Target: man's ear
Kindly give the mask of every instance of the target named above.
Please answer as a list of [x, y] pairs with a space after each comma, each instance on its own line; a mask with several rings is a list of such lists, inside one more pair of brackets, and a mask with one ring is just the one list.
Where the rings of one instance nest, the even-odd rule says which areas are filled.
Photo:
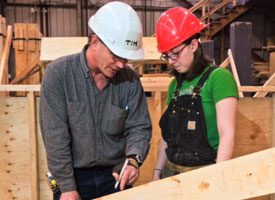
[[97, 45], [100, 41], [97, 35], [93, 34], [91, 37], [91, 44], [95, 45], [96, 44]]

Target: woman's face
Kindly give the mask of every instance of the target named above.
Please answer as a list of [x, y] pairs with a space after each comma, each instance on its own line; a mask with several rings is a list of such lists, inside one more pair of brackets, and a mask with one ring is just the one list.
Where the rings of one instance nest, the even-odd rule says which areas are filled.
[[194, 58], [194, 52], [197, 50], [198, 46], [198, 41], [195, 39], [193, 39], [190, 44], [186, 45], [187, 44], [182, 44], [176, 47], [167, 53], [168, 61], [169, 66], [173, 69], [174, 69], [179, 73], [187, 73], [190, 68], [193, 62]]

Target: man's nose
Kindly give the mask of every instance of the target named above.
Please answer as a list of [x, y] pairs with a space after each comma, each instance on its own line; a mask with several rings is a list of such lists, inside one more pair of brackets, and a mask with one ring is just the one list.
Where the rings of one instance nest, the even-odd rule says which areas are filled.
[[116, 62], [116, 64], [118, 68], [123, 69], [125, 67], [125, 63], [124, 62], [119, 60], [119, 61]]

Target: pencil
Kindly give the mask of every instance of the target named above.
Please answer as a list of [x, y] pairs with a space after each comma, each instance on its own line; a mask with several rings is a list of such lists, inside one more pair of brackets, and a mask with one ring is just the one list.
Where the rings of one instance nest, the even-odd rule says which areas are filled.
[[123, 165], [123, 166], [119, 175], [119, 178], [115, 185], [115, 188], [116, 190], [121, 180], [125, 170], [128, 164], [128, 160], [129, 161], [127, 157]]

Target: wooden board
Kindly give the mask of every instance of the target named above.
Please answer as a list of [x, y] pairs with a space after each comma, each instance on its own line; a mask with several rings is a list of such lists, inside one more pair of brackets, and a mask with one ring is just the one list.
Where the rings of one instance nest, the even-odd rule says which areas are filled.
[[272, 147], [272, 127], [273, 129], [272, 122], [272, 107], [274, 110], [272, 103], [272, 98], [250, 98], [246, 97], [248, 98], [243, 98], [238, 101], [237, 117], [236, 122], [236, 131], [235, 144], [234, 157], [236, 157], [244, 155]]
[[140, 200], [150, 200], [169, 199], [173, 200], [206, 199], [216, 200], [227, 199], [245, 199], [259, 196], [267, 194], [271, 194], [275, 192], [275, 148], [270, 149], [259, 152], [227, 161], [181, 174], [158, 181], [147, 184], [115, 194], [99, 198], [101, 200], [119, 200], [123, 199]]
[[1, 61], [1, 56], [3, 51], [4, 45], [4, 39], [6, 35], [6, 19], [0, 15], [0, 63]]
[[0, 194], [1, 198], [6, 199], [22, 199], [26, 200], [30, 198], [30, 193], [29, 176], [30, 178], [29, 161], [28, 128], [28, 119], [26, 103], [26, 99], [6, 98], [2, 97], [0, 103], [0, 118], [1, 122], [0, 131], [1, 138], [0, 143], [0, 150], [1, 154], [0, 159], [1, 167], [0, 171], [1, 187]]
[[269, 55], [269, 68], [270, 74], [273, 74], [275, 71], [275, 50], [274, 52], [270, 52]]
[[[4, 47], [1, 58], [0, 67], [0, 84], [7, 84], [9, 83], [8, 68], [8, 62], [10, 53], [10, 49], [12, 38], [12, 27], [9, 25], [7, 28], [7, 33], [5, 41]], [[0, 92], [0, 96], [8, 96], [8, 93], [4, 92]]]
[[[41, 49], [41, 53], [40, 60], [43, 61], [51, 61], [56, 59], [60, 57], [76, 53], [81, 52], [82, 49], [87, 42], [88, 41], [87, 37], [44, 37], [42, 38]], [[143, 37], [143, 42], [145, 53], [145, 54], [144, 60], [159, 60], [160, 56], [160, 52], [159, 54], [156, 47], [156, 38], [154, 37]]]

